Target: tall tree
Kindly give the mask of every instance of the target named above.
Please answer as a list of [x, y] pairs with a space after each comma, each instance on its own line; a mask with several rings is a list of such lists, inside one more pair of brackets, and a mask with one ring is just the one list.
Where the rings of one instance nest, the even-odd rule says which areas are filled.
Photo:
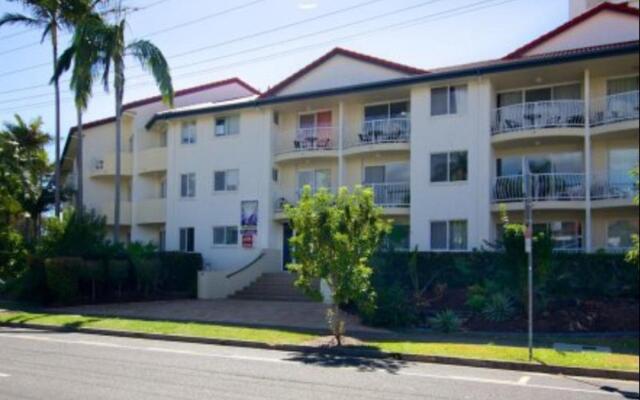
[[[50, 203], [46, 202], [48, 198], [48, 181], [51, 170], [45, 147], [50, 142], [50, 136], [42, 130], [42, 120], [38, 118], [28, 123], [23, 120], [20, 116], [16, 115], [16, 122], [5, 122], [3, 130], [0, 134], [0, 180], [1, 186], [8, 189], [8, 193], [3, 193], [3, 204], [13, 204], [12, 213], [14, 218], [21, 212], [28, 223], [25, 229], [25, 237], [29, 242], [38, 235], [40, 218], [41, 214]], [[7, 224], [12, 221], [6, 216]]]
[[96, 40], [94, 26], [100, 26], [102, 16], [94, 10], [100, 2], [99, 0], [91, 2], [84, 0], [79, 0], [78, 12], [75, 13], [74, 28], [74, 34], [70, 46], [62, 54], [58, 60], [54, 75], [51, 80], [52, 82], [56, 80], [73, 66], [69, 87], [73, 90], [76, 109], [77, 121], [76, 133], [77, 139], [76, 161], [77, 167], [76, 207], [79, 211], [84, 209], [83, 194], [83, 133], [82, 116], [88, 105], [92, 92], [94, 80], [94, 71], [99, 61], [98, 48], [92, 44]]
[[[30, 15], [15, 13], [5, 13], [0, 19], [0, 26], [17, 24], [35, 28], [42, 29], [42, 41], [49, 37], [51, 42], [52, 50], [54, 72], [58, 57], [58, 42], [60, 30], [68, 28], [71, 24], [77, 9], [75, 0], [9, 0], [9, 1], [21, 3], [30, 13]], [[53, 81], [55, 96], [55, 172], [54, 176], [55, 186], [55, 211], [57, 217], [60, 213], [60, 195], [61, 191], [60, 178], [60, 101], [59, 79]]]
[[115, 167], [115, 196], [113, 234], [114, 242], [119, 243], [121, 184], [121, 150], [123, 102], [125, 86], [125, 57], [130, 56], [139, 62], [144, 70], [150, 71], [162, 96], [163, 102], [169, 106], [173, 106], [174, 90], [168, 64], [160, 49], [148, 40], [135, 40], [127, 44], [125, 40], [125, 32], [126, 22], [120, 11], [119, 4], [116, 9], [116, 22], [112, 24], [94, 20], [89, 21], [86, 28], [90, 33], [92, 39], [85, 43], [93, 47], [89, 53], [97, 55], [97, 66], [94, 71], [101, 71], [101, 79], [106, 91], [110, 84], [110, 72], [113, 68], [113, 85], [115, 97], [115, 114], [116, 118], [115, 147], [116, 158]]

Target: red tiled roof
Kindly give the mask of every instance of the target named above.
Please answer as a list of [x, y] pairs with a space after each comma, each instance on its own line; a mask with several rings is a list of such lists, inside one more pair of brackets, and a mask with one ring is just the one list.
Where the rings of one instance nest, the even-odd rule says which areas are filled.
[[[234, 83], [243, 87], [254, 94], [259, 95], [261, 92], [239, 78], [235, 77], [229, 79], [218, 81], [179, 90], [175, 92], [174, 96], [178, 97], [196, 93], [218, 87]], [[134, 101], [123, 105], [123, 110], [127, 110], [162, 101], [162, 96], [158, 96], [151, 97]], [[101, 119], [86, 123], [82, 125], [83, 129], [87, 129], [116, 121], [114, 116]], [[77, 127], [72, 127], [70, 131], [71, 132], [75, 131]]]
[[610, 11], [617, 12], [638, 17], [640, 17], [640, 11], [625, 4], [614, 4], [607, 2], [605, 2], [597, 6], [572, 19], [564, 24], [528, 43], [505, 56], [504, 59], [508, 59], [519, 58], [532, 49], [553, 38], [586, 20], [604, 11]]
[[261, 98], [273, 96], [284, 88], [327, 61], [337, 55], [341, 55], [401, 72], [412, 75], [423, 74], [428, 72], [428, 71], [383, 59], [337, 47], [332, 50], [272, 87], [261, 95]]

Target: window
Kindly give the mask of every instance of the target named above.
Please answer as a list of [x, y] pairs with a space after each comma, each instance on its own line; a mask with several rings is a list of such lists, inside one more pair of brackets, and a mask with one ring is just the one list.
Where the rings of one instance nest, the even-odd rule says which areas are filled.
[[499, 108], [518, 104], [544, 101], [559, 100], [580, 100], [582, 96], [582, 86], [578, 83], [568, 84], [538, 88], [514, 90], [512, 91], [499, 93], [497, 96], [497, 105]]
[[166, 233], [164, 230], [160, 230], [158, 233], [158, 250], [161, 251], [165, 251], [166, 249]]
[[181, 181], [180, 194], [182, 198], [191, 198], [195, 197], [196, 193], [196, 178], [195, 173], [180, 174]]
[[[524, 157], [530, 172], [536, 174], [548, 174], [552, 173], [563, 174], [574, 174], [583, 173], [584, 167], [583, 156], [581, 152], [568, 152], [565, 153], [528, 155]], [[508, 176], [522, 175], [523, 157], [520, 156], [511, 156], [513, 157], [498, 158], [496, 161], [496, 173], [497, 177]]]
[[196, 121], [191, 121], [189, 122], [183, 122], [181, 128], [181, 144], [192, 144], [196, 143]]
[[194, 252], [194, 237], [195, 231], [193, 227], [189, 227], [187, 228], [180, 228], [179, 235], [180, 233], [179, 247], [180, 251], [187, 252]]
[[273, 168], [272, 171], [272, 181], [274, 182], [278, 182], [279, 176], [279, 170], [277, 168]]
[[467, 161], [467, 151], [455, 151], [457, 152], [441, 153], [435, 153], [431, 155], [431, 182], [445, 182], [466, 181], [468, 168]]
[[167, 189], [167, 185], [166, 178], [162, 178], [159, 185], [159, 190], [158, 192], [159, 198], [163, 199], [166, 198]]
[[239, 116], [227, 116], [225, 117], [219, 117], [215, 119], [215, 136], [224, 136], [238, 134], [239, 132]]
[[239, 169], [231, 169], [233, 170], [217, 171], [214, 172], [214, 192], [229, 191], [237, 191], [239, 187]]
[[620, 94], [633, 91], [639, 91], [639, 79], [638, 75], [633, 77], [620, 78], [612, 79], [607, 81], [607, 95], [611, 96], [612, 95]]
[[607, 228], [607, 247], [612, 250], [626, 250], [632, 246], [632, 235], [638, 231], [638, 228], [633, 225], [629, 220], [618, 220], [609, 224]]
[[233, 246], [238, 244], [238, 228], [235, 226], [218, 226], [213, 228], [213, 246]]
[[307, 171], [298, 171], [298, 192], [301, 193], [303, 188], [307, 185], [311, 186], [312, 191], [314, 192], [321, 188], [331, 189], [331, 170], [309, 170]]
[[408, 117], [409, 113], [409, 102], [405, 101], [400, 102], [396, 102], [390, 103], [365, 106], [364, 112], [364, 116], [366, 121], [373, 120], [388, 119], [393, 118], [404, 118]]
[[467, 85], [458, 85], [456, 86], [448, 86], [431, 89], [431, 115], [433, 116], [451, 114], [460, 114], [466, 112], [467, 94]]
[[467, 220], [453, 220], [451, 221], [435, 221], [431, 222], [430, 230], [431, 234], [431, 250], [441, 250], [464, 251], [468, 249], [467, 224]]
[[626, 187], [630, 188], [634, 188], [634, 180], [630, 173], [630, 171], [638, 166], [639, 149], [637, 148], [615, 149], [609, 149], [608, 158], [608, 179], [610, 184], [622, 188]]
[[389, 164], [377, 166], [367, 166], [364, 170], [364, 184], [385, 183], [409, 183], [409, 165], [406, 163], [389, 163]]

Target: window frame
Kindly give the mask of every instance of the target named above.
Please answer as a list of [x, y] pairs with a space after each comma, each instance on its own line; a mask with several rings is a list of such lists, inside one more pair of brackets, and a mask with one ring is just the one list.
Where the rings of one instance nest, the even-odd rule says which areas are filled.
[[[195, 172], [190, 172], [186, 173], [180, 173], [180, 199], [195, 199], [197, 192], [197, 180]], [[186, 193], [183, 193], [183, 177], [186, 177]], [[193, 180], [190, 179], [191, 175], [193, 178]], [[190, 184], [190, 183], [192, 183], [192, 188]], [[191, 191], [193, 193], [190, 195]]]
[[[229, 115], [223, 115], [214, 117], [214, 137], [224, 137], [238, 135], [240, 134], [240, 114], [231, 114]], [[236, 123], [237, 130], [233, 131], [230, 130], [231, 124], [228, 122], [232, 119], [237, 119], [237, 125]], [[218, 133], [218, 121], [224, 120], [224, 133]]]
[[[192, 145], [197, 144], [197, 120], [190, 120], [188, 121], [184, 121], [181, 123], [180, 142], [181, 145]], [[188, 126], [192, 126], [193, 130], [188, 132], [191, 136], [186, 137], [185, 127]], [[185, 141], [185, 138], [189, 139]]]
[[[213, 188], [212, 192], [215, 194], [224, 193], [229, 193], [238, 192], [240, 183], [239, 180], [239, 168], [232, 169], [218, 170], [213, 170]], [[224, 188], [219, 190], [216, 187], [216, 175], [223, 172], [224, 176]], [[236, 183], [235, 188], [231, 189], [229, 187], [229, 178], [228, 180], [229, 173], [233, 172], [237, 173], [236, 174]]]
[[[228, 248], [237, 247], [240, 243], [240, 231], [238, 225], [213, 225], [212, 228], [212, 247], [219, 248]], [[216, 230], [220, 230], [218, 229], [222, 229], [224, 241], [223, 243], [216, 243]], [[229, 234], [231, 230], [235, 230], [235, 241], [231, 243], [227, 240], [230, 238]]]
[[[469, 239], [469, 220], [465, 218], [453, 218], [455, 219], [443, 220], [431, 220], [429, 224], [429, 247], [430, 251], [437, 252], [470, 252]], [[465, 224], [465, 248], [456, 249], [452, 248], [451, 234], [452, 232], [451, 225], [454, 223], [459, 223], [462, 222]], [[444, 224], [445, 228], [445, 248], [433, 248], [433, 224], [437, 224]]]
[[[179, 250], [182, 252], [188, 252], [192, 253], [195, 252], [195, 227], [179, 227]], [[185, 235], [183, 239], [183, 234]], [[183, 245], [184, 242], [184, 247]]]
[[[438, 185], [449, 184], [460, 184], [465, 183], [469, 181], [469, 154], [468, 150], [454, 150], [450, 151], [446, 151], [434, 152], [430, 153], [429, 162], [429, 180], [430, 184]], [[464, 179], [460, 179], [452, 180], [452, 153], [461, 153], [465, 155], [466, 162], [465, 171], [465, 175]], [[446, 172], [446, 176], [445, 180], [434, 180], [433, 171], [434, 171], [433, 164], [433, 156], [441, 156], [446, 154], [446, 164], [445, 168]]]
[[[463, 115], [467, 113], [468, 105], [469, 91], [469, 87], [468, 83], [462, 83], [458, 84], [451, 84], [438, 86], [434, 86], [430, 88], [430, 117], [441, 117], [448, 116]], [[434, 114], [434, 96], [433, 94], [434, 90], [441, 90], [446, 89], [446, 110], [444, 113], [440, 113]], [[455, 112], [452, 112], [452, 88], [460, 88], [464, 87], [466, 92], [465, 103], [461, 110], [461, 105], [456, 103], [456, 108]]]

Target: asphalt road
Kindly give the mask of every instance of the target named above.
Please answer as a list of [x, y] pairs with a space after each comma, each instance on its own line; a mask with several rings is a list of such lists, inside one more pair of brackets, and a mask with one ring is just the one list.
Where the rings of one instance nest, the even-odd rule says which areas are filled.
[[638, 383], [563, 377], [484, 369], [323, 356], [219, 346], [177, 343], [70, 333], [60, 333], [0, 328], [0, 399], [45, 399], [49, 400], [90, 399], [205, 399], [210, 400], [329, 399], [333, 400], [384, 399], [396, 400], [415, 399], [466, 399], [553, 400], [576, 399], [638, 399]]

